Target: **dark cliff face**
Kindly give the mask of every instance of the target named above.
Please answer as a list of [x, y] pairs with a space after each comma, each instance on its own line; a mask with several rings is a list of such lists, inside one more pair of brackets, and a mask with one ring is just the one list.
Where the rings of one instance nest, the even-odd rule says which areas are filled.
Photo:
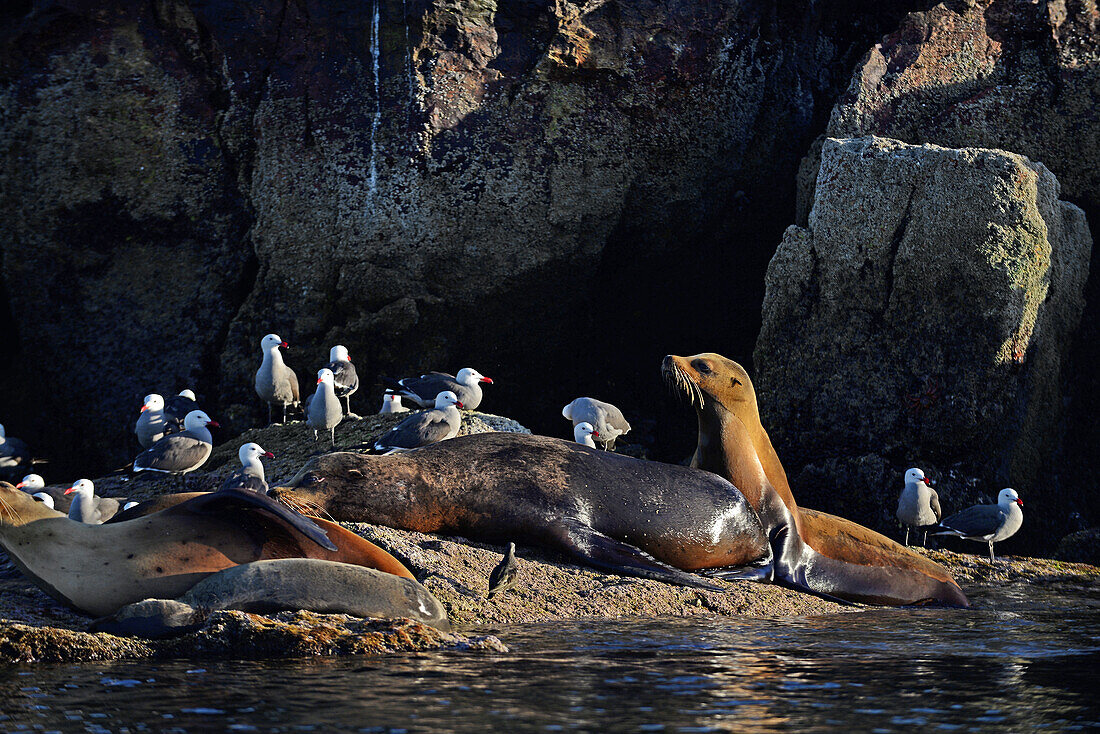
[[858, 56], [919, 2], [488, 3], [393, 0], [372, 3], [116, 1], [8, 4], [0, 37], [0, 221], [3, 280], [0, 284], [0, 413], [12, 434], [25, 437], [51, 460], [50, 476], [91, 475], [126, 462], [137, 448], [129, 434], [142, 394], [195, 388], [209, 412], [238, 430], [264, 415], [251, 387], [261, 335], [275, 331], [294, 345], [289, 359], [306, 386], [334, 343], [347, 344], [364, 381], [356, 410], [376, 410], [372, 388], [378, 375], [473, 366], [497, 379], [485, 407], [566, 436], [560, 405], [586, 393], [621, 404], [668, 458], [688, 453], [695, 432], [689, 413], [665, 398], [657, 367], [665, 352], [713, 349], [747, 360], [758, 328], [764, 269], [792, 212], [797, 161], [824, 123]]

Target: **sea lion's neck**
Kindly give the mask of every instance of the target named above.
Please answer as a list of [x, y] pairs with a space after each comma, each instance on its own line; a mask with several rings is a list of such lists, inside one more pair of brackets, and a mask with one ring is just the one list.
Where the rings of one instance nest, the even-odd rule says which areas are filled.
[[796, 514], [797, 506], [790, 491], [785, 474], [766, 433], [760, 426], [757, 435], [722, 404], [712, 398], [697, 412], [699, 429], [697, 448], [691, 466], [717, 474], [729, 480], [743, 493], [752, 506], [759, 511], [768, 495], [777, 496], [792, 514]]

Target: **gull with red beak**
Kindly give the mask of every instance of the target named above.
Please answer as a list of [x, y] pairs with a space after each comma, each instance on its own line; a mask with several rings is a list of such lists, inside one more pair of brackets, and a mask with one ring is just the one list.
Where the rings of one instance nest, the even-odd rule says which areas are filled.
[[408, 412], [409, 408], [402, 405], [401, 396], [393, 393], [388, 392], [383, 395], [383, 404], [378, 414], [392, 414]]
[[574, 400], [563, 408], [562, 413], [565, 418], [572, 421], [575, 427], [584, 421], [591, 424], [596, 431], [605, 449], [613, 450], [616, 439], [630, 431], [631, 427], [620, 410], [614, 405], [588, 397], [582, 397]]
[[[19, 489], [40, 499], [51, 508], [66, 513], [71, 503], [70, 497], [66, 497], [66, 488], [58, 487], [47, 487], [42, 476], [35, 474], [28, 474], [21, 479], [23, 480], [14, 486]], [[48, 498], [48, 502], [42, 499], [44, 497]]]
[[594, 437], [598, 438], [600, 434], [589, 422], [579, 422], [574, 428], [574, 437], [576, 442], [591, 448], [596, 448]]
[[999, 493], [997, 505], [974, 505], [942, 521], [934, 535], [954, 535], [966, 539], [988, 543], [991, 563], [994, 559], [993, 544], [1008, 538], [1015, 534], [1022, 526], [1023, 518], [1023, 503], [1014, 489], [1006, 488]]
[[326, 367], [318, 371], [317, 387], [314, 394], [307, 404], [306, 414], [307, 422], [314, 430], [314, 437], [316, 441], [319, 430], [329, 430], [331, 443], [334, 447], [334, 429], [341, 421], [343, 417], [343, 411], [340, 401], [335, 392], [334, 377], [333, 372]]
[[454, 393], [459, 401], [470, 411], [479, 408], [483, 396], [481, 383], [493, 384], [493, 380], [482, 375], [474, 368], [462, 368], [455, 377], [446, 373], [434, 372], [422, 375], [418, 378], [406, 378], [399, 380], [383, 378], [384, 382], [388, 384], [391, 392], [402, 395], [421, 407], [428, 408], [433, 406], [439, 392], [448, 391]]
[[458, 436], [461, 425], [461, 415], [459, 411], [464, 405], [452, 391], [442, 391], [436, 397], [434, 409], [417, 413], [407, 418], [374, 443], [375, 450], [390, 453], [404, 449], [414, 449]]
[[258, 395], [268, 406], [268, 423], [271, 423], [271, 409], [273, 405], [281, 405], [283, 412], [282, 423], [286, 422], [286, 407], [300, 405], [300, 397], [298, 379], [294, 371], [285, 364], [279, 348], [289, 348], [288, 344], [275, 334], [268, 334], [261, 340], [262, 362], [255, 376], [255, 389]]
[[99, 525], [112, 517], [119, 511], [120, 503], [117, 499], [94, 496], [94, 483], [87, 479], [81, 479], [65, 491], [66, 495], [76, 493], [68, 512], [69, 519], [88, 524]]
[[134, 429], [140, 444], [143, 448], [148, 448], [165, 435], [167, 418], [164, 410], [165, 404], [161, 394], [150, 394], [145, 396], [141, 410]]
[[186, 486], [186, 474], [193, 471], [206, 462], [212, 450], [212, 437], [208, 427], [213, 426], [218, 427], [218, 423], [212, 420], [201, 409], [188, 413], [184, 420], [184, 430], [178, 433], [167, 435], [136, 458], [133, 467], [135, 472], [152, 471], [174, 474], [181, 477], [182, 484]]
[[335, 392], [336, 396], [344, 400], [346, 404], [346, 411], [350, 416], [350, 396], [359, 389], [359, 379], [354, 365], [351, 361], [347, 348], [341, 344], [330, 348], [330, 363], [325, 367], [333, 373]]
[[[905, 485], [899, 497], [896, 513], [897, 517], [906, 528], [904, 545], [908, 546], [908, 535], [911, 527], [926, 528], [937, 523], [943, 517], [937, 494], [921, 469], [912, 467], [904, 474]], [[925, 528], [923, 545], [927, 537], [927, 530]]]
[[242, 466], [223, 483], [220, 490], [243, 489], [266, 494], [268, 490], [262, 458], [275, 458], [273, 453], [266, 451], [256, 443], [250, 442], [242, 445], [239, 450], [238, 456]]

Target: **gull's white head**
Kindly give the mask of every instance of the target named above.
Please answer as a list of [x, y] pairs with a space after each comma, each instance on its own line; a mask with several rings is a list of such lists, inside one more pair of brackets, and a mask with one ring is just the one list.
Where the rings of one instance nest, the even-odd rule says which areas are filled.
[[52, 496], [47, 493], [43, 492], [39, 492], [31, 495], [36, 499], [42, 502], [43, 504], [51, 509], [55, 509], [54, 501]]
[[241, 445], [238, 454], [239, 459], [245, 467], [262, 458], [275, 458], [273, 453], [266, 451], [256, 443], [251, 442]]
[[598, 432], [589, 422], [581, 422], [574, 427], [574, 432], [575, 440], [582, 443], [587, 436], [600, 437]]
[[39, 475], [35, 474], [29, 474], [24, 476], [21, 482], [15, 487], [32, 494], [45, 488], [44, 478]]
[[458, 399], [456, 395], [451, 391], [442, 391], [436, 396], [435, 407], [437, 409], [443, 409], [453, 405], [460, 409], [464, 406]]
[[322, 368], [317, 373], [317, 384], [333, 385], [334, 381], [334, 375], [332, 371], [326, 368]]
[[493, 380], [480, 374], [478, 371], [472, 368], [463, 368], [456, 374], [456, 380], [461, 384], [472, 386], [477, 383], [481, 382], [493, 384]]
[[161, 410], [164, 408], [164, 401], [162, 396], [158, 394], [150, 394], [145, 396], [141, 410], [141, 412]]
[[69, 488], [65, 490], [64, 494], [67, 495], [72, 493], [76, 493], [81, 496], [89, 497], [94, 495], [94, 485], [92, 481], [87, 479], [80, 479]]
[[1019, 497], [1018, 493], [1013, 488], [1006, 488], [1001, 490], [998, 496], [998, 505], [1007, 506], [1015, 504], [1023, 508], [1023, 502]]
[[261, 347], [264, 352], [270, 352], [276, 350], [280, 347], [289, 348], [289, 345], [276, 334], [272, 333], [264, 336], [261, 342]]
[[916, 468], [911, 468], [905, 472], [905, 484], [914, 484], [923, 482], [929, 486], [931, 486], [931, 482], [929, 482], [923, 470]]
[[193, 401], [197, 401], [197, 396], [192, 390], [188, 389], [184, 389], [178, 393], [179, 396], [187, 398]]
[[207, 414], [200, 410], [193, 410], [186, 415], [184, 419], [184, 426], [185, 430], [197, 430], [207, 426], [221, 427], [218, 423], [209, 418]]
[[351, 361], [346, 347], [342, 345], [335, 345], [330, 350], [330, 362], [343, 361], [349, 362]]

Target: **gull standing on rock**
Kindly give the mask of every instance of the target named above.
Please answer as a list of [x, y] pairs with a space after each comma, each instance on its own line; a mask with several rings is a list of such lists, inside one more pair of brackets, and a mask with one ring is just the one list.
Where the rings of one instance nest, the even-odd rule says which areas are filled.
[[26, 443], [19, 438], [7, 437], [4, 426], [0, 423], [0, 479], [11, 481], [23, 475], [26, 470], [30, 469], [35, 462]]
[[386, 392], [383, 397], [383, 404], [378, 414], [392, 414], [408, 412], [409, 408], [402, 405], [401, 399], [402, 395]]
[[183, 432], [167, 435], [134, 459], [134, 471], [154, 471], [175, 474], [181, 477], [182, 483], [186, 487], [186, 474], [200, 467], [209, 457], [212, 450], [212, 437], [208, 426], [218, 427], [218, 423], [209, 418], [203, 411], [196, 410], [189, 413], [185, 418]]
[[260, 398], [268, 404], [268, 423], [271, 424], [271, 406], [277, 404], [282, 406], [284, 424], [286, 421], [286, 409], [288, 405], [296, 406], [300, 404], [300, 397], [298, 379], [294, 371], [285, 364], [279, 347], [289, 348], [288, 344], [275, 334], [268, 334], [260, 341], [263, 355], [262, 362], [255, 375], [255, 389]]
[[[911, 468], [904, 474], [905, 485], [899, 497], [896, 513], [897, 518], [906, 528], [904, 545], [908, 546], [908, 536], [911, 527], [918, 528], [934, 525], [943, 517], [937, 494], [928, 481], [924, 472], [918, 468]], [[923, 545], [927, 537], [927, 531], [925, 529]]]
[[141, 410], [134, 429], [136, 435], [141, 446], [147, 449], [164, 436], [167, 422], [164, 399], [158, 394], [150, 394], [145, 396]]
[[256, 443], [252, 442], [241, 445], [238, 456], [242, 466], [222, 484], [220, 490], [241, 489], [252, 490], [266, 495], [269, 489], [265, 479], [265, 473], [261, 458], [275, 458], [273, 453], [266, 451]]
[[314, 430], [315, 441], [319, 430], [330, 430], [331, 443], [334, 447], [334, 428], [341, 422], [343, 415], [342, 405], [336, 394], [333, 372], [326, 367], [318, 371], [317, 387], [315, 392], [308, 404], [306, 412], [307, 422]]
[[68, 513], [69, 519], [88, 524], [101, 524], [118, 513], [120, 506], [118, 499], [94, 496], [94, 484], [89, 479], [81, 479], [65, 491], [66, 495], [74, 493], [76, 495], [71, 504]]
[[942, 521], [935, 535], [953, 535], [970, 540], [988, 542], [990, 561], [994, 561], [993, 544], [1012, 536], [1021, 528], [1023, 520], [1023, 503], [1014, 489], [1005, 487], [999, 494], [997, 505], [974, 505]]
[[350, 406], [350, 396], [359, 389], [359, 381], [355, 367], [351, 361], [346, 346], [338, 345], [330, 348], [330, 363], [325, 367], [333, 373], [336, 396], [346, 401], [347, 414], [351, 415]]
[[518, 567], [515, 556], [515, 543], [510, 541], [508, 550], [501, 562], [494, 568], [490, 575], [487, 598], [492, 599], [494, 595], [501, 593], [515, 586], [518, 580]]
[[446, 373], [434, 372], [422, 375], [418, 378], [406, 378], [396, 381], [391, 378], [383, 378], [392, 391], [410, 399], [414, 403], [424, 408], [432, 407], [438, 394], [443, 391], [453, 392], [467, 410], [476, 410], [482, 401], [483, 393], [480, 383], [493, 384], [493, 380], [482, 375], [474, 368], [462, 368], [455, 377]]
[[459, 411], [463, 405], [452, 391], [443, 391], [437, 395], [434, 409], [417, 413], [407, 418], [375, 442], [374, 449], [388, 453], [400, 449], [411, 449], [429, 445], [457, 436], [461, 425], [461, 415]]
[[605, 449], [613, 450], [616, 439], [630, 431], [631, 427], [619, 409], [615, 405], [587, 397], [582, 397], [574, 400], [563, 408], [562, 413], [565, 418], [572, 421], [575, 427], [583, 422], [588, 422], [595, 428]]
[[590, 423], [586, 422], [582, 422], [574, 426], [574, 437], [576, 442], [591, 448], [597, 448], [593, 437], [599, 437], [600, 435]]

